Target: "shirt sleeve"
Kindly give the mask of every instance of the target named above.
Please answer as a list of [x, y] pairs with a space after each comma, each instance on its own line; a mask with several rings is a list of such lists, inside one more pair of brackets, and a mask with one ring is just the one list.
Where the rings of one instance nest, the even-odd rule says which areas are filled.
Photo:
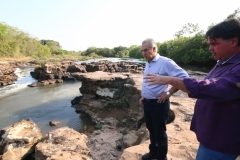
[[182, 78], [188, 78], [189, 76], [187, 72], [179, 66], [172, 60], [169, 60], [166, 64], [165, 66], [167, 71], [168, 71], [168, 75], [175, 77]]
[[240, 89], [237, 84], [240, 83], [240, 69], [239, 69], [234, 71], [232, 71], [223, 76], [216, 78], [211, 78], [203, 80], [198, 80], [190, 78], [185, 78], [183, 81], [186, 87], [190, 92], [189, 97], [194, 98], [211, 100], [216, 101], [228, 101], [236, 99], [240, 99]]

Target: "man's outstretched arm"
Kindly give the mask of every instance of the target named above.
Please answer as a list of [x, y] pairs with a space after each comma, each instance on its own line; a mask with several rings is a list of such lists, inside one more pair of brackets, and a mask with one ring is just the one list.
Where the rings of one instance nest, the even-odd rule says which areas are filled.
[[163, 76], [152, 74], [147, 74], [146, 78], [145, 76], [144, 79], [147, 83], [148, 81], [148, 85], [160, 84], [161, 85], [165, 84], [169, 84], [176, 88], [185, 92], [188, 94], [190, 94], [190, 92], [186, 87], [184, 84], [183, 80], [182, 78], [167, 76]]

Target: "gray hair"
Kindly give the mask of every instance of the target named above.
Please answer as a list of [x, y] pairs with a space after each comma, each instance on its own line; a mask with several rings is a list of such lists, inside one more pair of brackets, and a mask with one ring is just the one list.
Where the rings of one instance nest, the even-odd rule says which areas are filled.
[[150, 38], [145, 39], [142, 43], [142, 45], [145, 43], [147, 43], [149, 47], [150, 48], [151, 48], [155, 47], [156, 49], [156, 53], [158, 50], [158, 48], [156, 43], [154, 39]]

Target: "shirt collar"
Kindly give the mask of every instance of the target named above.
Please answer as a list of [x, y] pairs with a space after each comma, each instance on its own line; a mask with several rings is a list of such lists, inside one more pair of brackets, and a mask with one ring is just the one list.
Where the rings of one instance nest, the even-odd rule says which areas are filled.
[[[151, 61], [153, 62], [157, 61], [160, 57], [161, 56], [157, 53], [153, 60]], [[148, 63], [150, 63], [149, 60]]]
[[221, 62], [219, 59], [217, 62], [217, 63], [222, 65], [226, 63], [234, 63], [240, 59], [240, 52], [238, 52], [238, 53], [232, 56], [225, 61]]

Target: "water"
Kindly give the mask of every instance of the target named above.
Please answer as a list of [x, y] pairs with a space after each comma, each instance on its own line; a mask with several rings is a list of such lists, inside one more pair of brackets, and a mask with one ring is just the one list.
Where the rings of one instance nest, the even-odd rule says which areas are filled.
[[130, 58], [102, 58], [100, 59], [90, 59], [86, 61], [79, 61], [74, 63], [79, 64], [80, 64], [84, 62], [86, 63], [97, 62], [103, 60], [107, 60], [113, 62], [122, 62], [120, 61], [128, 62], [132, 62], [136, 63], [145, 64], [145, 62], [138, 60], [140, 59]]
[[[39, 127], [43, 135], [54, 129], [62, 127], [67, 126], [74, 129], [78, 131], [83, 131], [85, 125], [89, 125], [91, 121], [89, 117], [83, 114], [77, 114], [74, 108], [71, 107], [71, 100], [80, 95], [79, 89], [81, 86], [81, 82], [64, 82], [64, 83], [38, 87], [28, 87], [27, 85], [35, 81], [29, 74], [34, 68], [28, 67], [23, 68], [16, 69], [16, 73], [19, 77], [18, 80], [15, 84], [0, 88], [0, 129], [11, 125], [24, 119], [31, 118]], [[49, 121], [60, 121], [61, 124], [53, 127], [49, 126]]]
[[18, 77], [18, 80], [14, 83], [16, 84], [9, 85], [4, 87], [0, 87], [0, 98], [4, 97], [5, 96], [13, 94], [25, 88], [27, 88], [27, 85], [31, 83], [36, 81], [37, 80], [33, 79], [29, 73], [34, 70], [34, 67], [21, 67], [16, 69], [15, 73]]

